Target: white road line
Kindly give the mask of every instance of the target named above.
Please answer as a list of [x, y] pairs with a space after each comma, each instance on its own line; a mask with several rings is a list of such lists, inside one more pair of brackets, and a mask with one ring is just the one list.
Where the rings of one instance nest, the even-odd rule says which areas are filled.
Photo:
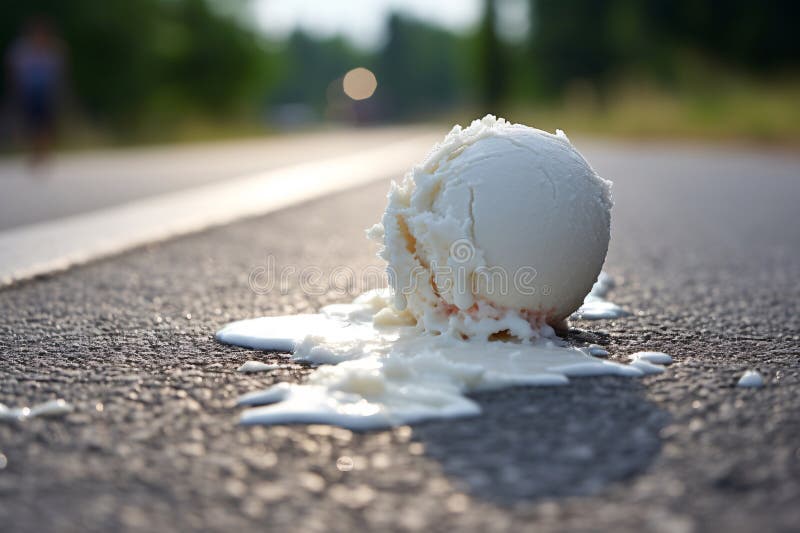
[[264, 214], [334, 192], [388, 177], [399, 177], [416, 161], [420, 160], [434, 141], [434, 136], [424, 135], [358, 153], [286, 167], [193, 189], [140, 200], [123, 205], [13, 229], [0, 233], [0, 286], [116, 254], [141, 245], [192, 233], [247, 217]]

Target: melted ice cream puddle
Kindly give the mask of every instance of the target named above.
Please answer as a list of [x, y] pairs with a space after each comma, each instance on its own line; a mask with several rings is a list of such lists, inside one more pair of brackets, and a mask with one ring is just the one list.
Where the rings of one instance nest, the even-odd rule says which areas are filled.
[[73, 407], [63, 399], [59, 399], [49, 401], [29, 407], [21, 407], [15, 408], [9, 407], [0, 403], [0, 421], [23, 421], [30, 418], [39, 417], [57, 417], [73, 412]]
[[596, 320], [620, 318], [631, 314], [618, 305], [606, 300], [606, 297], [610, 290], [614, 288], [615, 284], [614, 280], [606, 272], [601, 272], [589, 293], [585, 298], [583, 304], [570, 318], [574, 320]]
[[758, 372], [754, 370], [747, 370], [740, 378], [737, 383], [737, 387], [750, 388], [759, 388], [764, 385], [764, 381], [762, 375]]
[[249, 360], [240, 366], [237, 370], [237, 372], [244, 373], [249, 373], [266, 372], [280, 368], [280, 365], [270, 364], [264, 363], [259, 361]]
[[217, 333], [216, 338], [221, 342], [261, 350], [290, 353], [294, 360], [324, 365], [314, 371], [304, 384], [280, 383], [265, 390], [246, 394], [239, 399], [240, 405], [261, 406], [245, 410], [240, 421], [247, 424], [322, 423], [357, 429], [368, 429], [410, 423], [432, 418], [447, 418], [480, 414], [480, 406], [465, 395], [471, 392], [521, 385], [555, 386], [567, 384], [572, 376], [622, 375], [634, 377], [660, 371], [664, 368], [645, 358], [637, 358], [630, 366], [593, 357], [588, 348], [575, 348], [556, 338], [541, 338], [530, 343], [495, 340], [489, 341], [463, 340], [447, 335], [425, 335], [403, 314], [390, 308], [391, 295], [384, 290], [365, 293], [352, 303], [327, 306], [317, 314], [259, 318], [231, 323]]
[[632, 354], [628, 356], [629, 360], [631, 361], [630, 365], [639, 369], [646, 374], [651, 374], [662, 373], [664, 369], [663, 365], [667, 365], [672, 363], [672, 357], [662, 352], [643, 351]]

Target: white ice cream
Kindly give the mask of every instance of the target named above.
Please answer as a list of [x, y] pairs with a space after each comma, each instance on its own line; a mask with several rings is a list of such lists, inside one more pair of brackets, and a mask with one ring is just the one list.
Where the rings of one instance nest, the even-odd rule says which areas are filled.
[[764, 380], [762, 375], [758, 372], [754, 370], [747, 370], [740, 378], [737, 383], [737, 387], [752, 388], [759, 388], [764, 385]]
[[610, 355], [600, 345], [576, 349], [557, 337], [551, 326], [558, 326], [585, 302], [576, 320], [624, 317], [625, 311], [604, 299], [614, 282], [600, 271], [608, 246], [611, 202], [610, 183], [599, 177], [560, 132], [555, 135], [488, 116], [464, 129], [456, 126], [421, 164], [413, 168], [399, 184], [393, 184], [383, 221], [370, 230], [371, 237], [384, 243], [381, 254], [387, 260], [391, 289], [365, 293], [350, 304], [329, 305], [316, 314], [261, 318], [231, 323], [217, 333], [218, 341], [256, 349], [290, 353], [294, 360], [320, 365], [303, 384], [282, 383], [240, 397], [240, 404], [250, 406], [242, 415], [242, 423], [330, 423], [360, 430], [425, 420], [478, 414], [481, 408], [466, 395], [475, 391], [518, 385], [564, 386], [572, 376], [604, 375], [637, 376], [661, 372], [671, 360], [665, 353], [643, 352], [633, 355], [629, 365], [593, 357]]
[[[322, 308], [319, 314], [259, 318], [231, 323], [216, 334], [221, 342], [267, 351], [291, 352], [292, 359], [320, 365], [303, 384], [278, 383], [267, 389], [246, 394], [239, 399], [240, 405], [253, 406], [242, 413], [241, 422], [247, 424], [317, 423], [338, 425], [354, 429], [369, 429], [416, 422], [427, 419], [469, 416], [480, 413], [480, 406], [466, 395], [472, 392], [514, 386], [565, 386], [573, 376], [613, 375], [634, 377], [663, 372], [663, 367], [638, 356], [628, 365], [593, 357], [589, 348], [572, 348], [556, 337], [541, 337], [524, 342], [510, 340], [460, 339], [450, 335], [423, 334], [414, 324], [388, 318], [398, 316], [391, 306], [391, 295], [385, 291], [373, 291], [360, 296], [352, 304], [338, 304]], [[664, 353], [661, 362], [667, 363]]]
[[599, 275], [609, 244], [611, 199], [610, 182], [598, 176], [560, 130], [555, 135], [488, 115], [464, 129], [456, 125], [439, 145], [398, 184], [393, 184], [382, 222], [369, 232], [384, 245], [380, 255], [386, 260], [396, 309], [408, 311], [429, 333], [449, 333], [466, 338], [486, 338], [504, 331], [521, 340], [539, 336], [545, 323], [557, 327], [581, 305]]

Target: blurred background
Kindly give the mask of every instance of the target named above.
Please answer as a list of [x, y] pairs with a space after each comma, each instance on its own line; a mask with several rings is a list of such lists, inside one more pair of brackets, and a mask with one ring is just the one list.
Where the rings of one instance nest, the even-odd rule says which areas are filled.
[[140, 0], [134, 2], [33, 0], [5, 3], [0, 20], [0, 41], [5, 63], [0, 124], [0, 143], [5, 151], [79, 147], [247, 136], [331, 125], [364, 125], [405, 122], [463, 123], [488, 111], [545, 129], [609, 136], [730, 138], [795, 144], [800, 138], [800, 40], [796, 35], [800, 6], [795, 1], [699, 0]]

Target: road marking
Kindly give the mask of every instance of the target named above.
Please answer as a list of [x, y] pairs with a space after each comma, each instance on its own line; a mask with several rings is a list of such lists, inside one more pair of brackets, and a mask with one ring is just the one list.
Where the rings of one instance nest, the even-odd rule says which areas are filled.
[[185, 235], [245, 218], [264, 214], [332, 193], [389, 177], [400, 177], [416, 161], [421, 160], [436, 138], [432, 135], [422, 135], [358, 153], [286, 167], [192, 189], [131, 202], [124, 205], [16, 228], [0, 233], [0, 286], [114, 255], [141, 245]]

